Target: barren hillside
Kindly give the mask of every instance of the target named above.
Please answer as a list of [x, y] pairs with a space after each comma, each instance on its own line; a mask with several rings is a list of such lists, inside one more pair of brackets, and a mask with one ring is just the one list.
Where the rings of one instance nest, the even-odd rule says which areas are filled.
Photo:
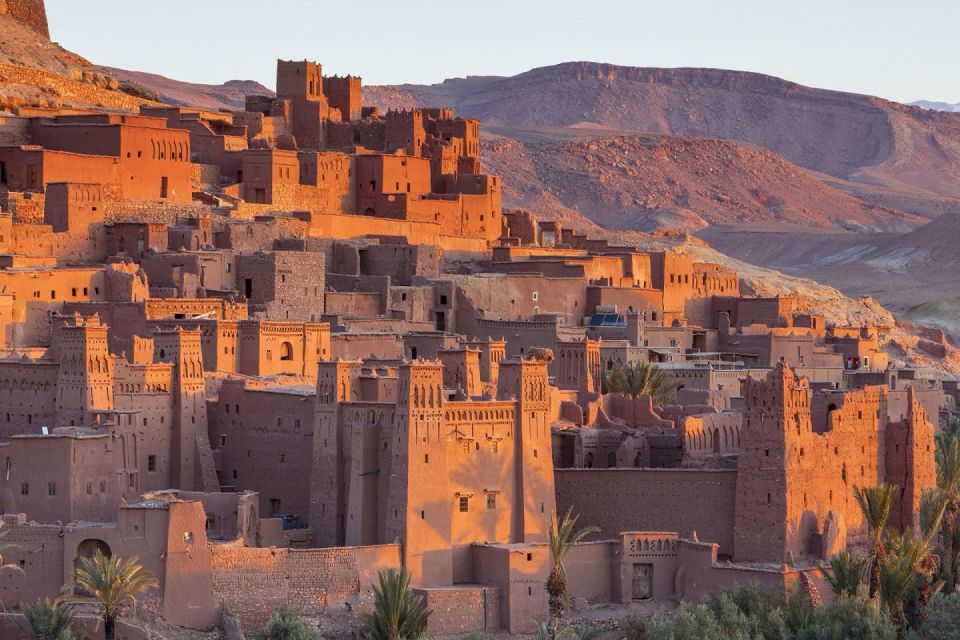
[[219, 85], [214, 85], [180, 82], [160, 75], [108, 67], [102, 67], [106, 72], [122, 81], [139, 86], [156, 93], [159, 100], [167, 104], [198, 107], [215, 111], [223, 109], [231, 110], [244, 109], [246, 95], [271, 95], [275, 93], [257, 82], [249, 80], [231, 80]]
[[659, 227], [696, 229], [719, 224], [795, 223], [814, 228], [839, 228], [863, 230], [908, 230], [926, 219], [880, 206], [872, 205], [829, 186], [779, 156], [764, 149], [725, 140], [654, 135], [625, 135], [554, 140], [526, 132], [500, 129], [482, 142], [481, 151], [487, 170], [510, 178], [503, 187], [506, 204], [545, 213], [554, 206], [577, 211], [606, 228], [651, 230]]

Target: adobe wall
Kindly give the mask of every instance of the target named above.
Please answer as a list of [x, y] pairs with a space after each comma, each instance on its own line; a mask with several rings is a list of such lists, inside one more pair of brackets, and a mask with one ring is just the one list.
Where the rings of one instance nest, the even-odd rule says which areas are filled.
[[0, 529], [4, 534], [3, 543], [12, 546], [3, 552], [3, 561], [21, 568], [24, 572], [4, 571], [0, 585], [0, 602], [7, 610], [22, 601], [31, 601], [59, 593], [65, 581], [63, 565], [64, 545], [62, 528], [57, 525], [39, 525], [35, 523], [28, 524], [25, 515], [3, 515], [3, 525]]
[[496, 587], [460, 586], [421, 589], [413, 589], [414, 593], [424, 598], [424, 602], [431, 612], [428, 622], [427, 632], [434, 636], [478, 632], [501, 632], [500, 607], [500, 592]]
[[645, 469], [558, 469], [554, 471], [558, 512], [563, 512], [569, 507], [579, 514], [581, 524], [600, 526], [599, 536], [613, 536], [623, 531], [677, 531], [683, 536], [689, 536], [695, 531], [701, 540], [718, 543], [723, 554], [732, 554], [734, 513], [736, 497], [736, 470]]
[[309, 549], [250, 548], [215, 545], [211, 547], [211, 560], [215, 601], [227, 603], [248, 631], [261, 629], [280, 606], [289, 602], [298, 607], [305, 615], [317, 615], [328, 605], [342, 605], [344, 601], [371, 598], [373, 583], [380, 569], [400, 568], [400, 546], [396, 544], [374, 546]]
[[707, 457], [715, 455], [732, 455], [738, 453], [740, 442], [740, 433], [743, 420], [743, 413], [739, 411], [723, 411], [725, 412], [690, 416], [682, 420], [682, 431], [684, 442], [684, 455], [692, 457]]

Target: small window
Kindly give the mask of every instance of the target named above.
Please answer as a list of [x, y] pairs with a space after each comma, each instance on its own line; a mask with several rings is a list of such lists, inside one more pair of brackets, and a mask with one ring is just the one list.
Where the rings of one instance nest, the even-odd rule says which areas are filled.
[[92, 481], [87, 481], [85, 487], [85, 491], [86, 495], [92, 495], [93, 493], [93, 485]]
[[22, 496], [28, 496], [29, 494], [29, 483], [23, 482], [21, 482], [21, 490], [20, 492]]
[[301, 426], [301, 419], [298, 418], [294, 420], [294, 427], [295, 429], [299, 429]]
[[219, 436], [219, 443], [221, 447], [227, 446], [226, 445], [227, 437], [224, 433]]
[[57, 491], [55, 482], [52, 482], [48, 483], [48, 496], [56, 496]]
[[488, 510], [496, 509], [496, 494], [487, 494], [487, 506]]
[[186, 531], [183, 535], [185, 544], [193, 544], [194, 542], [194, 535], [191, 531]]
[[104, 480], [100, 480], [99, 485], [99, 492], [101, 495], [106, 493], [106, 481]]
[[532, 291], [532, 300], [534, 301], [538, 301], [539, 297], [539, 295], [538, 291], [534, 291], [533, 293]]
[[149, 455], [148, 457], [147, 470], [150, 472], [156, 472], [156, 455]]
[[494, 453], [498, 453], [499, 449], [499, 444], [497, 441], [493, 441], [492, 443], [491, 441], [491, 452]]
[[441, 294], [440, 297], [440, 304], [442, 305], [446, 305], [447, 303], [447, 295]]
[[459, 511], [464, 513], [469, 511], [469, 498], [466, 496], [461, 496], [459, 499]]

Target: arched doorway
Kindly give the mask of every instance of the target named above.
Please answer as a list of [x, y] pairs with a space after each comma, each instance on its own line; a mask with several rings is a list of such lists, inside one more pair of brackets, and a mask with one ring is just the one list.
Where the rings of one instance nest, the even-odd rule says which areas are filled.
[[[98, 539], [85, 539], [78, 545], [74, 563], [74, 570], [80, 568], [82, 559], [87, 558], [93, 558], [98, 550], [105, 556], [109, 558], [112, 554], [111, 549], [107, 543]], [[83, 590], [78, 587], [74, 587], [75, 595], [80, 596], [89, 597], [92, 595]]]
[[584, 464], [585, 468], [592, 469], [594, 466], [594, 456], [592, 452], [588, 452], [585, 457], [585, 462]]

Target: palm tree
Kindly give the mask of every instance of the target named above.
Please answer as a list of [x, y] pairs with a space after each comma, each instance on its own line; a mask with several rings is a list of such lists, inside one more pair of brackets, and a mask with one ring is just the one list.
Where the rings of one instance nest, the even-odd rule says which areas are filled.
[[955, 589], [960, 578], [960, 573], [955, 546], [955, 533], [957, 517], [960, 512], [960, 435], [950, 433], [938, 437], [936, 446], [937, 480], [938, 487], [943, 493], [946, 500], [946, 508], [942, 523], [942, 540], [944, 548], [944, 564], [943, 571], [946, 579], [945, 590], [949, 593]]
[[858, 557], [845, 550], [830, 559], [831, 571], [826, 573], [826, 578], [832, 589], [836, 595], [855, 596], [863, 582], [867, 564], [867, 558]]
[[568, 589], [563, 559], [572, 544], [580, 543], [586, 536], [600, 531], [599, 527], [589, 526], [574, 530], [580, 515], [572, 516], [572, 507], [568, 507], [563, 517], [558, 520], [556, 514], [553, 515], [549, 532], [549, 544], [552, 568], [545, 585], [549, 598], [549, 628], [551, 637], [556, 639], [560, 621], [563, 616], [566, 603], [568, 599]]
[[137, 557], [132, 557], [123, 562], [117, 557], [107, 557], [98, 549], [92, 558], [82, 558], [80, 567], [76, 569], [74, 577], [75, 585], [99, 600], [103, 608], [102, 616], [106, 640], [113, 640], [116, 620], [123, 605], [129, 602], [136, 606], [136, 594], [147, 589], [159, 587], [159, 583], [154, 576], [140, 565]]
[[428, 619], [431, 612], [426, 607], [421, 597], [413, 594], [409, 588], [410, 572], [403, 568], [398, 572], [393, 569], [379, 571], [379, 586], [374, 586], [374, 609], [372, 613], [363, 615], [363, 636], [369, 640], [415, 640], [422, 637], [426, 634]]
[[924, 543], [922, 537], [918, 536], [911, 530], [907, 530], [902, 533], [896, 533], [891, 536], [889, 547], [886, 551], [880, 569], [880, 591], [881, 599], [891, 618], [903, 630], [906, 626], [906, 606], [923, 583], [919, 568], [923, 559], [929, 552], [929, 545]]
[[72, 607], [59, 600], [51, 601], [48, 597], [31, 604], [22, 604], [21, 608], [32, 632], [33, 636], [39, 640], [73, 640], [77, 637], [72, 630], [73, 616]]
[[923, 492], [919, 510], [920, 536], [925, 552], [921, 558], [918, 567], [921, 582], [918, 594], [918, 620], [921, 620], [933, 594], [943, 586], [942, 581], [938, 582], [935, 578], [938, 570], [943, 563], [943, 558], [934, 547], [934, 539], [941, 526], [947, 506], [947, 499], [944, 493], [939, 489], [930, 489]]
[[887, 524], [895, 497], [898, 491], [898, 487], [884, 483], [875, 487], [862, 488], [854, 486], [854, 494], [868, 529], [871, 547], [868, 558], [869, 578], [869, 593], [871, 598], [875, 598], [880, 594], [881, 582], [881, 571], [886, 553], [884, 542]]
[[669, 402], [683, 385], [671, 375], [656, 365], [646, 362], [634, 362], [624, 365], [619, 365], [609, 372], [604, 372], [601, 382], [602, 393], [619, 393], [632, 397], [637, 397], [643, 394], [649, 394], [654, 405], [661, 406]]

